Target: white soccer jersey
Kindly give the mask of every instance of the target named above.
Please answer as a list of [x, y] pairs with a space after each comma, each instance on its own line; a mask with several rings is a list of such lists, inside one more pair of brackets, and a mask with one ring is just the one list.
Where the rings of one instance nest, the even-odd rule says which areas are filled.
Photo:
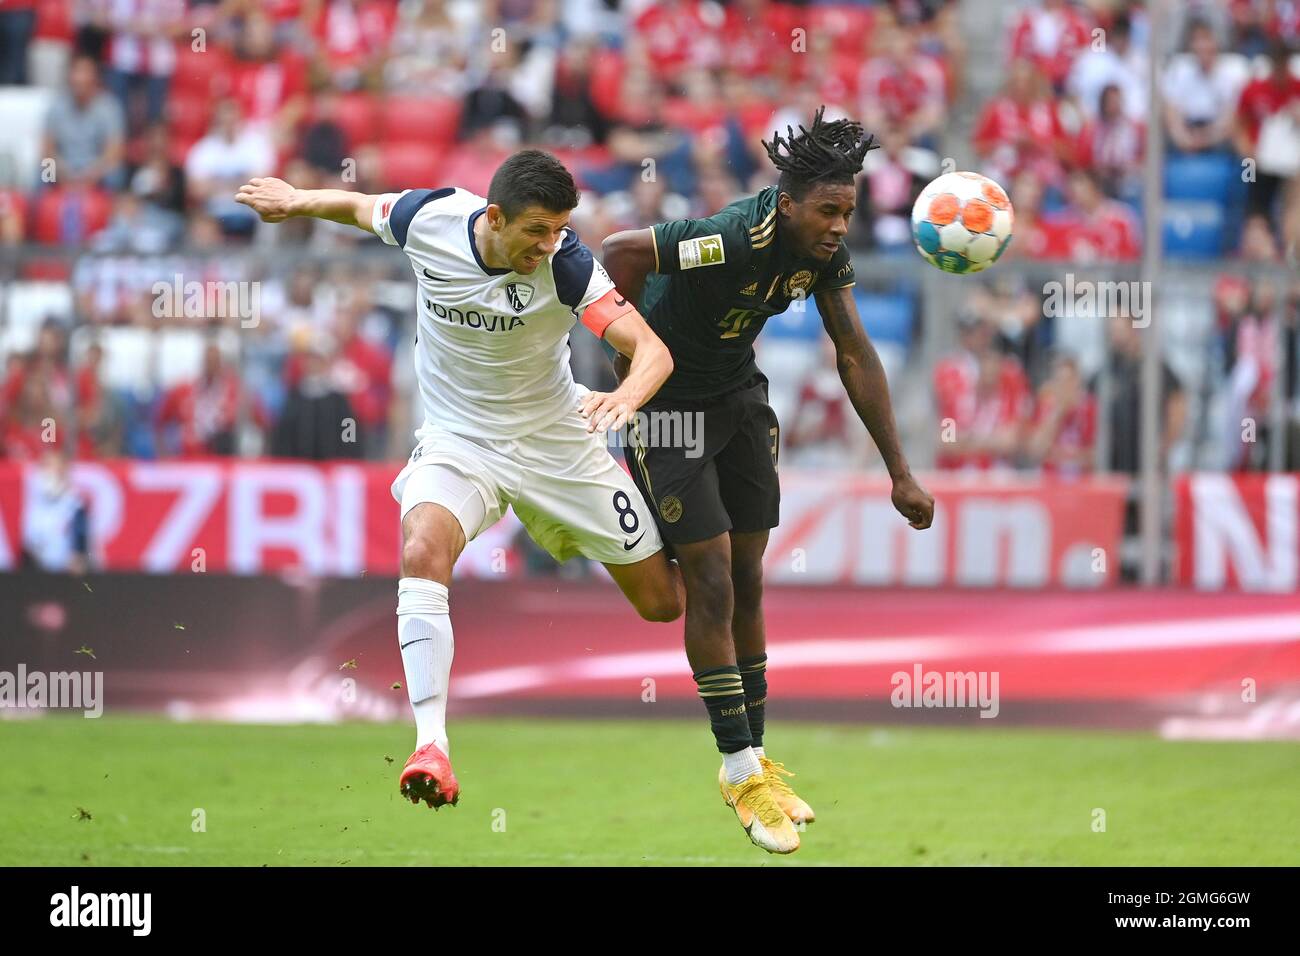
[[387, 243], [404, 248], [418, 282], [417, 327], [414, 360], [426, 426], [433, 425], [464, 436], [495, 439], [515, 439], [555, 422], [577, 405], [579, 393], [569, 366], [568, 334], [587, 307], [614, 288], [607, 274], [571, 229], [565, 231], [558, 249], [530, 275], [487, 267], [473, 242], [474, 223], [487, 207], [486, 199], [460, 188], [406, 190], [377, 197], [372, 228]]

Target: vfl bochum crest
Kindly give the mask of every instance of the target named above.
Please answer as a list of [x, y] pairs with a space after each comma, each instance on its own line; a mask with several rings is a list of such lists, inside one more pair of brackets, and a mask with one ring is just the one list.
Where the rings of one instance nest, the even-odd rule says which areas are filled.
[[534, 287], [529, 284], [521, 282], [510, 282], [505, 287], [508, 299], [516, 313], [521, 313], [528, 305], [534, 293]]

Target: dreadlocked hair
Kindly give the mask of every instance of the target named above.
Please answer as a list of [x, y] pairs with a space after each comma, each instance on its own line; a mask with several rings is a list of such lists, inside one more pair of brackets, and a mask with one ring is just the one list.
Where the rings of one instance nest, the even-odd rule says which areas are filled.
[[817, 110], [810, 130], [800, 124], [798, 135], [788, 126], [785, 138], [778, 132], [774, 133], [772, 142], [761, 141], [769, 157], [780, 173], [779, 188], [800, 202], [812, 186], [820, 183], [851, 184], [855, 174], [860, 171], [866, 154], [879, 146], [859, 122], [844, 118], [828, 122], [823, 120], [825, 106]]

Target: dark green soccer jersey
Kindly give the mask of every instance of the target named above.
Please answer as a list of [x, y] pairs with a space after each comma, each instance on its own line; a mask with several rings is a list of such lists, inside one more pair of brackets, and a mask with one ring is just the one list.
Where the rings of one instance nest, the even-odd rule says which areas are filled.
[[793, 255], [783, 243], [777, 210], [777, 187], [767, 187], [754, 196], [738, 200], [708, 218], [660, 223], [653, 227], [658, 273], [648, 276], [640, 305], [642, 313], [674, 357], [674, 371], [656, 397], [692, 399], [711, 397], [738, 388], [757, 372], [752, 344], [769, 317], [785, 312], [794, 300], [805, 301], [815, 293], [855, 285], [851, 256], [843, 244], [828, 263]]

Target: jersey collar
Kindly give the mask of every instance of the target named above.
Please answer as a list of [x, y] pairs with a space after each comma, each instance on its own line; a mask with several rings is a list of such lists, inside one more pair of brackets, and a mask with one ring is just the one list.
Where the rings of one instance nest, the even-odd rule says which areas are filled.
[[497, 276], [509, 274], [515, 270], [508, 268], [493, 268], [488, 266], [482, 258], [475, 242], [474, 227], [477, 220], [486, 210], [486, 205], [470, 214], [468, 221], [467, 230], [469, 247], [477, 264], [485, 274]]

